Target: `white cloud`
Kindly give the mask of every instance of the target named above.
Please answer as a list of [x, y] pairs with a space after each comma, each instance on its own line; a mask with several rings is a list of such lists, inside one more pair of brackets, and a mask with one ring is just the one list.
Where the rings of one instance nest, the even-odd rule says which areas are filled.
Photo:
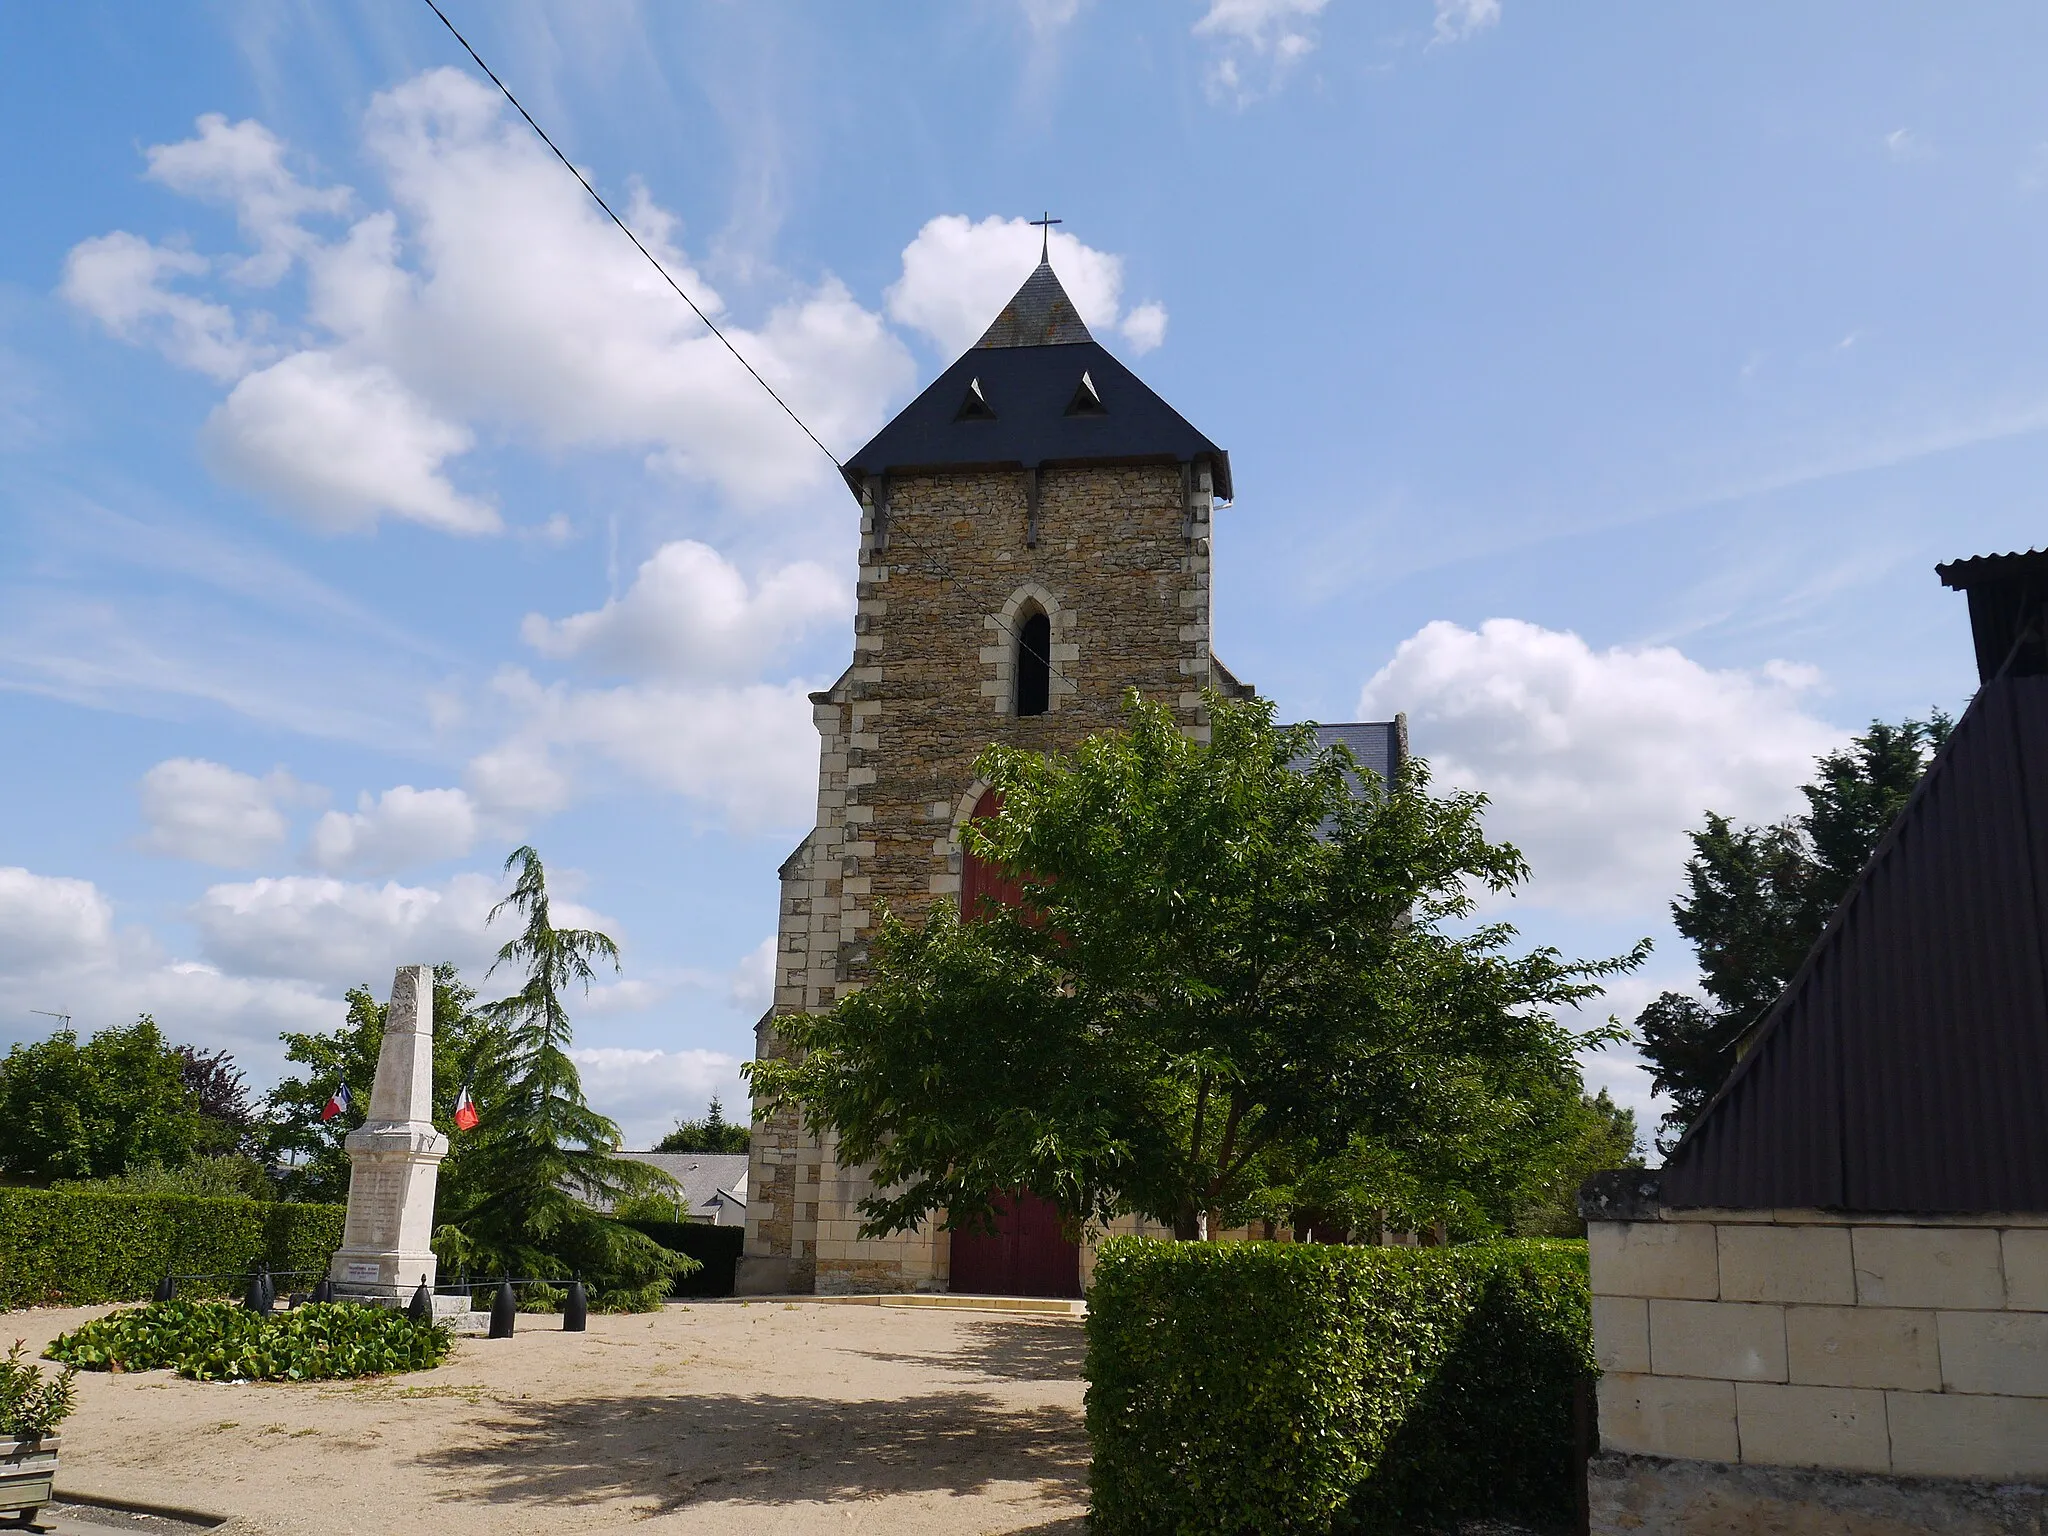
[[466, 854], [474, 844], [478, 831], [477, 807], [461, 788], [421, 789], [401, 784], [373, 799], [367, 791], [360, 794], [357, 812], [328, 811], [313, 827], [307, 843], [307, 860], [325, 872], [380, 876]]
[[752, 675], [817, 621], [850, 615], [853, 595], [845, 582], [817, 563], [798, 562], [767, 573], [750, 591], [745, 577], [715, 550], [693, 540], [666, 543], [641, 565], [628, 592], [597, 609], [555, 621], [530, 613], [521, 627], [526, 642], [550, 658], [572, 658], [619, 671], [684, 678], [732, 678]]
[[626, 1148], [648, 1148], [678, 1120], [700, 1118], [713, 1094], [720, 1096], [728, 1121], [746, 1122], [748, 1101], [738, 1073], [739, 1060], [730, 1054], [700, 1049], [672, 1051], [610, 1047], [572, 1049], [587, 1097], [620, 1123]]
[[1709, 669], [1667, 646], [1594, 650], [1577, 635], [1497, 618], [1475, 632], [1441, 620], [1425, 626], [1365, 685], [1359, 708], [1370, 719], [1407, 711], [1414, 752], [1430, 761], [1438, 784], [1480, 789], [1490, 795], [1489, 832], [1520, 847], [1535, 871], [1524, 898], [1542, 905], [1603, 915], [1656, 911], [1677, 892], [1689, 846], [1684, 835], [1711, 808], [1745, 820], [1768, 820], [1795, 809], [1816, 755], [1841, 744], [1845, 736], [1804, 711], [1801, 699], [1817, 680], [1810, 671], [1774, 662], [1757, 672]]
[[[889, 317], [930, 337], [947, 355], [958, 355], [977, 340], [1037, 265], [1043, 232], [1025, 219], [990, 216], [977, 223], [963, 215], [947, 214], [929, 220], [903, 252], [901, 277], [884, 294]], [[1117, 326], [1123, 283], [1122, 258], [1087, 246], [1076, 237], [1055, 229], [1050, 238], [1050, 258], [1081, 319], [1094, 331]], [[1159, 343], [1166, 329], [1164, 306], [1147, 302], [1124, 319], [1125, 337], [1140, 353]]]
[[0, 867], [0, 975], [39, 976], [103, 958], [114, 942], [112, 906], [90, 881], [37, 875], [22, 867]]
[[735, 967], [729, 979], [728, 996], [735, 1007], [750, 1015], [757, 1015], [766, 1009], [773, 1000], [778, 935], [770, 934]]
[[1456, 43], [1497, 25], [1501, 14], [1501, 0], [1434, 0], [1435, 16], [1432, 43]]
[[[371, 210], [331, 242], [307, 229], [309, 217], [340, 212], [353, 200], [348, 188], [307, 186], [285, 168], [285, 146], [260, 123], [202, 117], [195, 138], [150, 150], [151, 175], [176, 191], [233, 205], [254, 253], [221, 264], [119, 232], [81, 243], [68, 258], [64, 292], [118, 336], [160, 346], [176, 360], [227, 382], [276, 355], [255, 342], [264, 319], [170, 286], [222, 270], [245, 283], [273, 283], [296, 261], [306, 268], [309, 341], [269, 372], [244, 379], [208, 424], [208, 444], [219, 471], [330, 529], [366, 528], [384, 511], [459, 533], [495, 530], [496, 513], [452, 488], [444, 472], [487, 425], [547, 448], [635, 449], [673, 473], [709, 481], [745, 503], [781, 500], [834, 484], [833, 468], [492, 92], [451, 68], [425, 73], [374, 99], [364, 126], [368, 156], [383, 171], [393, 207]], [[834, 277], [786, 288], [756, 327], [734, 319], [677, 242], [678, 221], [636, 187], [625, 212], [644, 242], [757, 369], [827, 442], [850, 448], [878, 426], [889, 398], [907, 388], [915, 369], [902, 343]]]
[[469, 429], [440, 418], [391, 371], [380, 365], [348, 366], [326, 351], [301, 351], [241, 380], [206, 422], [203, 438], [209, 461], [221, 477], [296, 510], [312, 525], [333, 532], [369, 530], [384, 512], [455, 533], [496, 532], [502, 524], [494, 508], [457, 492], [440, 471], [445, 460], [468, 450], [474, 439]]
[[1926, 141], [1909, 128], [1902, 127], [1885, 134], [1884, 141], [1887, 154], [1894, 162], [1904, 164], [1927, 163], [1935, 158], [1933, 149]]
[[230, 308], [169, 287], [173, 278], [204, 276], [213, 263], [196, 253], [159, 246], [127, 232], [117, 231], [81, 242], [67, 254], [60, 291], [67, 300], [94, 317], [112, 334], [131, 343], [154, 345], [173, 362], [227, 382], [264, 357], [265, 350], [242, 333], [242, 326]]
[[1208, 83], [1213, 94], [1230, 97], [1242, 103], [1261, 93], [1247, 78], [1247, 71], [1255, 66], [1265, 75], [1264, 90], [1277, 87], [1294, 66], [1319, 44], [1314, 24], [1324, 11], [1328, 0], [1210, 0], [1209, 10], [1194, 24], [1194, 34], [1213, 41], [1221, 51], [1211, 68]]
[[497, 678], [497, 691], [521, 722], [504, 743], [470, 764], [469, 781], [483, 803], [497, 807], [496, 797], [567, 795], [567, 776], [554, 755], [555, 749], [592, 751], [646, 783], [694, 799], [743, 828], [807, 825], [814, 807], [818, 745], [805, 683], [718, 685], [635, 683], [607, 689], [582, 689], [559, 683], [545, 687], [521, 669], [509, 669]]
[[1071, 23], [1079, 12], [1081, 0], [1018, 0], [1027, 22], [1034, 33], [1040, 35], [1057, 32]]
[[[289, 978], [338, 987], [366, 980], [379, 988], [400, 964], [454, 962], [480, 981], [516, 915], [503, 916], [492, 929], [487, 914], [507, 888], [500, 879], [477, 873], [460, 873], [435, 886], [357, 883], [318, 877], [276, 877], [210, 887], [190, 911], [209, 961], [241, 976]], [[604, 917], [556, 895], [552, 915], [558, 927], [597, 927], [620, 936]]]
[[302, 792], [294, 779], [280, 769], [260, 779], [205, 759], [177, 758], [158, 763], [145, 774], [140, 784], [141, 809], [148, 828], [141, 845], [152, 852], [224, 867], [252, 865], [283, 846], [289, 824], [279, 801], [293, 799]]
[[1135, 307], [1123, 319], [1119, 328], [1133, 350], [1141, 354], [1154, 349], [1163, 343], [1167, 326], [1167, 313], [1163, 305], [1152, 301]]
[[260, 1078], [272, 1073], [279, 1062], [278, 1031], [330, 1026], [340, 1019], [339, 1004], [298, 983], [224, 976], [216, 967], [168, 958], [146, 932], [114, 928], [112, 903], [88, 880], [36, 874], [21, 868], [0, 868], [0, 1043], [46, 1036], [56, 1024], [31, 1010], [67, 1011], [81, 1036], [129, 1022], [144, 1011], [154, 1015], [170, 1039], [210, 1048], [227, 1047]]
[[347, 187], [312, 188], [299, 181], [285, 165], [285, 146], [262, 124], [251, 119], [230, 125], [222, 114], [210, 113], [197, 119], [198, 135], [189, 141], [152, 147], [148, 152], [150, 178], [179, 193], [233, 206], [242, 229], [258, 244], [258, 252], [232, 269], [238, 280], [261, 285], [274, 284], [314, 242], [298, 221], [312, 213], [338, 214], [346, 210], [352, 195]]

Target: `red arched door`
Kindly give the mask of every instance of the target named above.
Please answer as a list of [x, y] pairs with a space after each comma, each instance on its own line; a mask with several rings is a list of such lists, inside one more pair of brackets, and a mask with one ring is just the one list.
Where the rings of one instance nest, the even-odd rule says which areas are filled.
[[[1057, 1209], [1051, 1202], [1021, 1189], [995, 1196], [995, 1228], [991, 1234], [958, 1229], [951, 1233], [950, 1287], [953, 1292], [1077, 1298], [1080, 1294], [1078, 1245], [1063, 1235]], [[1024, 905], [1021, 889], [998, 869], [962, 850], [961, 914], [969, 922], [985, 911], [988, 903], [1015, 908]], [[984, 793], [973, 810], [973, 820], [999, 813], [1003, 798], [993, 790]]]

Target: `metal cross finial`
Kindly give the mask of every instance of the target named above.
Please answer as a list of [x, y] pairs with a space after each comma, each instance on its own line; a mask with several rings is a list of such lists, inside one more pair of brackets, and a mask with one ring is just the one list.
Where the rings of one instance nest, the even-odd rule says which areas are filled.
[[1063, 220], [1052, 218], [1048, 212], [1039, 220], [1029, 221], [1033, 227], [1041, 227], [1043, 231], [1041, 262], [1049, 262], [1049, 235], [1051, 226], [1063, 223]]

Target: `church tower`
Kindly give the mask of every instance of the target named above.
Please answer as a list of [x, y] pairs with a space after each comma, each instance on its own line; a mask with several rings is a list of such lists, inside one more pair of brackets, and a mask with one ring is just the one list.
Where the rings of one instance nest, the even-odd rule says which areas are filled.
[[[938, 897], [960, 895], [964, 870], [960, 834], [984, 793], [971, 765], [990, 742], [1052, 752], [1121, 721], [1126, 690], [1170, 704], [1191, 734], [1206, 737], [1201, 690], [1249, 694], [1210, 655], [1210, 523], [1213, 504], [1231, 499], [1229, 458], [1095, 341], [1044, 258], [978, 342], [842, 467], [861, 509], [860, 568], [852, 663], [831, 689], [811, 695], [821, 748], [816, 827], [783, 865], [774, 1003], [757, 1028], [757, 1055], [774, 1053], [776, 1016], [825, 1009], [860, 985], [880, 905], [915, 923]], [[954, 1242], [935, 1226], [875, 1242], [858, 1239], [858, 1202], [872, 1191], [863, 1169], [838, 1166], [830, 1138], [821, 1143], [788, 1114], [755, 1124], [740, 1290], [753, 1292], [945, 1290], [956, 1281]]]

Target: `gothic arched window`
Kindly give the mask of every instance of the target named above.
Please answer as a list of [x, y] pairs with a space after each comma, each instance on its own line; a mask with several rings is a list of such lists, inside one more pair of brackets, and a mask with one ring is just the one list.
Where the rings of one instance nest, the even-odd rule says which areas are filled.
[[1018, 632], [1015, 677], [1016, 682], [1015, 711], [1019, 717], [1045, 715], [1049, 710], [1051, 629], [1048, 616], [1042, 611], [1031, 613]]

